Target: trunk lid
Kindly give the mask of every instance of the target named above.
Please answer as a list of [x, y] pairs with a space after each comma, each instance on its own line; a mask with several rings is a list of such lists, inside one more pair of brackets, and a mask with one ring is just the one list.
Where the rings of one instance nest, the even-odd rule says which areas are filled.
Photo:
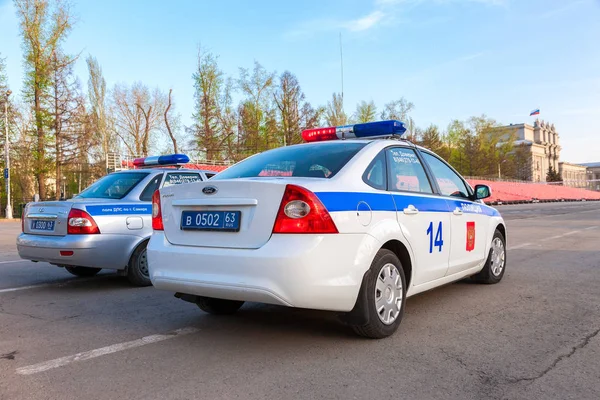
[[[234, 180], [220, 180], [176, 186], [161, 189], [161, 206], [163, 218], [165, 238], [172, 244], [188, 246], [255, 249], [261, 247], [270, 239], [273, 227], [287, 183], [291, 183], [289, 179], [238, 179]], [[217, 229], [211, 230], [187, 229], [182, 218], [185, 212], [186, 217], [196, 218], [199, 212], [214, 212], [213, 218], [223, 218], [234, 213], [240, 217], [238, 231]], [[222, 212], [219, 217], [215, 216], [218, 212]]]
[[74, 202], [70, 201], [45, 201], [41, 202], [29, 203], [25, 212], [24, 225], [24, 233], [37, 235], [56, 236], [65, 236], [67, 233], [67, 228], [68, 216]]

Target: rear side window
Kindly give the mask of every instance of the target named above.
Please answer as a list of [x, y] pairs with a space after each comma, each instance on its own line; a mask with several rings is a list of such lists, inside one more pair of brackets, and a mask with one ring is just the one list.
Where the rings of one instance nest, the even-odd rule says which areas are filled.
[[75, 197], [84, 198], [116, 199], [120, 199], [124, 197], [145, 178], [147, 177], [148, 173], [146, 172], [120, 172], [107, 175], [94, 183]]
[[352, 143], [338, 142], [336, 143], [320, 143], [299, 145], [279, 148], [262, 153], [249, 158], [231, 167], [215, 176], [213, 180], [255, 177], [293, 177], [330, 178], [336, 174], [355, 155], [364, 147], [367, 143]]
[[163, 174], [158, 174], [149, 182], [142, 192], [140, 196], [140, 200], [143, 201], [151, 201], [153, 193], [159, 188], [160, 183], [163, 176]]
[[180, 172], [175, 173], [167, 173], [167, 175], [163, 187], [166, 187], [174, 185], [189, 183], [197, 182], [202, 180], [198, 173]]
[[388, 171], [388, 188], [392, 191], [406, 191], [424, 193], [433, 193], [431, 185], [428, 179], [423, 166], [416, 154], [412, 149], [397, 147], [387, 149]]
[[385, 153], [382, 151], [375, 157], [365, 172], [363, 176], [363, 180], [370, 186], [376, 189], [382, 190], [386, 190], [386, 174], [387, 174]]
[[205, 173], [206, 178], [209, 179], [213, 177], [214, 176], [216, 175], [213, 173]]

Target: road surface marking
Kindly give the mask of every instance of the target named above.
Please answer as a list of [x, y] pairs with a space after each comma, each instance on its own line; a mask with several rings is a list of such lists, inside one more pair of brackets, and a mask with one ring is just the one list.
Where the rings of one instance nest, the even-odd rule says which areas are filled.
[[[544, 242], [557, 239], [568, 236], [585, 231], [591, 230], [596, 228], [596, 226], [592, 226], [590, 227], [585, 228], [578, 230], [570, 231], [566, 233], [559, 235], [554, 236], [545, 238], [539, 240], [539, 242]], [[516, 246], [512, 246], [507, 249], [512, 250], [513, 250], [522, 248], [536, 244], [537, 243], [524, 243]]]
[[509, 247], [509, 250], [512, 250], [521, 248], [526, 247], [532, 245], [532, 243], [525, 243], [523, 244]]
[[0, 294], [10, 292], [39, 288], [50, 286], [58, 286], [71, 283], [72, 282], [85, 282], [93, 280], [98, 280], [106, 276], [111, 276], [109, 275], [105, 275], [101, 276], [97, 276], [84, 278], [73, 278], [55, 282], [44, 283], [33, 285], [19, 287], [0, 289]]
[[74, 362], [83, 361], [110, 354], [150, 344], [197, 332], [200, 329], [188, 327], [179, 329], [167, 334], [159, 334], [147, 336], [136, 340], [112, 345], [84, 352], [79, 353], [32, 365], [16, 369], [16, 373], [22, 375], [30, 375], [67, 365]]
[[2, 293], [13, 292], [17, 291], [30, 289], [44, 287], [51, 285], [50, 283], [46, 283], [44, 284], [32, 285], [28, 286], [18, 287], [12, 288], [0, 289], [0, 294]]
[[550, 237], [539, 240], [542, 241], [542, 242], [557, 239], [571, 235], [585, 231], [596, 228], [596, 226], [591, 226], [593, 227], [590, 227], [578, 230], [571, 231], [563, 234]]
[[26, 260], [20, 259], [22, 260], [6, 261], [0, 261], [0, 264], [8, 264], [13, 263], [26, 262], [30, 262], [30, 260]]

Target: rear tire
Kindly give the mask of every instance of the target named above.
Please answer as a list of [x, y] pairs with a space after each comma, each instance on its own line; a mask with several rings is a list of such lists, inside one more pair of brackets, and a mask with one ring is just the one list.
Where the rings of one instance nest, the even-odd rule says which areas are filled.
[[491, 247], [485, 264], [482, 270], [477, 274], [471, 277], [472, 280], [479, 283], [488, 284], [495, 284], [500, 282], [505, 272], [506, 262], [506, 245], [505, 238], [499, 230], [496, 230], [492, 239]]
[[244, 303], [244, 301], [238, 301], [221, 299], [206, 297], [198, 296], [196, 302], [197, 306], [203, 311], [210, 314], [215, 315], [230, 315], [235, 313]]
[[131, 257], [127, 270], [127, 278], [131, 284], [142, 287], [151, 285], [151, 281], [149, 275], [147, 257], [147, 247], [148, 241], [145, 241], [137, 247]]
[[99, 268], [94, 268], [75, 266], [65, 266], [66, 270], [73, 275], [80, 277], [90, 277], [94, 276], [100, 272], [102, 270]]
[[406, 282], [402, 264], [394, 252], [382, 248], [376, 255], [361, 287], [360, 299], [363, 295], [366, 300], [366, 310], [367, 322], [360, 324], [352, 324], [353, 331], [361, 336], [377, 339], [388, 337], [397, 330], [401, 322], [404, 312], [406, 296]]

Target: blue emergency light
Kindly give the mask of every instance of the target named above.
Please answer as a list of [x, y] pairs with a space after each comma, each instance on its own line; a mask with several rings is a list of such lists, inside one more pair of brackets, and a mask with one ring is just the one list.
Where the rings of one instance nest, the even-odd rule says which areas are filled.
[[173, 154], [169, 155], [157, 156], [153, 156], [142, 158], [138, 158], [134, 159], [133, 164], [136, 167], [162, 166], [175, 165], [186, 164], [190, 161], [188, 156], [184, 154]]
[[334, 127], [316, 128], [302, 131], [302, 138], [307, 142], [325, 141], [330, 140], [357, 138], [379, 137], [400, 136], [406, 132], [406, 128], [403, 122], [395, 120], [380, 121]]

